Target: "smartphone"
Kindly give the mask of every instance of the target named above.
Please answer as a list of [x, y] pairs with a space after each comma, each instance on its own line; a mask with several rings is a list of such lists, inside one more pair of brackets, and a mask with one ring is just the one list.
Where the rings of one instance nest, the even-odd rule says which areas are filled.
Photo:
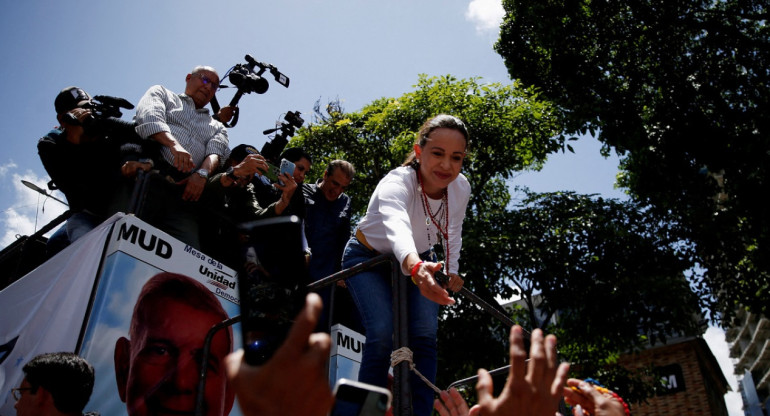
[[295, 168], [295, 163], [291, 162], [286, 159], [282, 159], [281, 162], [278, 182], [283, 186], [284, 185], [280, 178], [285, 173], [291, 176], [293, 176], [293, 175]]
[[280, 165], [280, 169], [271, 163], [268, 162], [268, 171], [264, 175], [274, 183], [277, 182], [284, 185], [280, 179], [280, 175], [281, 177], [284, 172], [292, 176], [295, 168], [295, 163], [291, 162], [286, 159], [282, 159]]
[[350, 415], [367, 416], [380, 416], [384, 415], [391, 405], [392, 396], [391, 392], [384, 388], [360, 382], [342, 378], [338, 380], [334, 388], [335, 401], [330, 416]]
[[263, 175], [269, 179], [272, 183], [274, 183], [278, 181], [278, 174], [279, 170], [276, 166], [269, 162], [268, 163], [268, 169]]
[[302, 243], [302, 220], [296, 216], [282, 216], [241, 224], [239, 230], [247, 236], [242, 252], [244, 256], [243, 264], [238, 273], [243, 347], [245, 354], [245, 361], [251, 365], [260, 365], [267, 361], [281, 345], [291, 327], [294, 318], [304, 304], [306, 289], [309, 279]]

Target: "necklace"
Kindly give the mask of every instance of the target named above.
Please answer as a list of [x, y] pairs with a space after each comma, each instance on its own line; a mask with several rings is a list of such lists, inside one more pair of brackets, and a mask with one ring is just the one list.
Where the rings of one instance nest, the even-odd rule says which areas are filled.
[[443, 243], [444, 253], [444, 262], [445, 272], [449, 273], [449, 239], [448, 228], [449, 220], [448, 197], [448, 190], [445, 188], [442, 193], [441, 202], [435, 214], [432, 209], [422, 183], [421, 172], [416, 171], [421, 195], [421, 203], [426, 220], [426, 228], [429, 244], [433, 246], [431, 239], [430, 227], [431, 223], [437, 228], [437, 243]]

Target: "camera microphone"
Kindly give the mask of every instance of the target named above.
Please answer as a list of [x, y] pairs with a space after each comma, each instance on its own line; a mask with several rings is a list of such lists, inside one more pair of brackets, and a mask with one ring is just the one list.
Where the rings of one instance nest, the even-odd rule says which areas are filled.
[[103, 95], [97, 95], [93, 97], [96, 100], [108, 105], [112, 105], [128, 109], [133, 109], [134, 105], [130, 103], [130, 102], [123, 98]]
[[244, 59], [253, 67], [251, 68], [258, 66], [261, 68], [267, 67], [268, 66], [254, 59], [250, 54], [246, 54]]
[[266, 130], [263, 131], [263, 135], [267, 135], [275, 132], [279, 130], [280, 130], [280, 126], [279, 128], [275, 128]]

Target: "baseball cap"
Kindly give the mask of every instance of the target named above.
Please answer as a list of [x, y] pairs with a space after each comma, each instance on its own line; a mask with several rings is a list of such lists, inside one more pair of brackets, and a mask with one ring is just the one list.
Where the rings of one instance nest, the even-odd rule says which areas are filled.
[[232, 149], [229, 158], [237, 162], [241, 162], [244, 158], [245, 159], [247, 155], [252, 154], [259, 154], [256, 148], [250, 145], [245, 144], [241, 144]]
[[91, 97], [83, 90], [78, 87], [73, 86], [63, 89], [57, 96], [54, 105], [57, 114], [65, 113], [73, 109], [81, 106], [85, 103], [90, 101]]

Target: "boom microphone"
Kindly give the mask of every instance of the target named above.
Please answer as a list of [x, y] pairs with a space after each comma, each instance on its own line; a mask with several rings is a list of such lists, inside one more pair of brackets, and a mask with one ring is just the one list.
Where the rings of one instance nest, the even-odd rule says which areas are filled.
[[123, 98], [103, 95], [97, 95], [93, 97], [96, 100], [101, 102], [105, 104], [117, 106], [123, 108], [129, 109], [133, 109], [134, 105], [130, 103], [130, 102]]

